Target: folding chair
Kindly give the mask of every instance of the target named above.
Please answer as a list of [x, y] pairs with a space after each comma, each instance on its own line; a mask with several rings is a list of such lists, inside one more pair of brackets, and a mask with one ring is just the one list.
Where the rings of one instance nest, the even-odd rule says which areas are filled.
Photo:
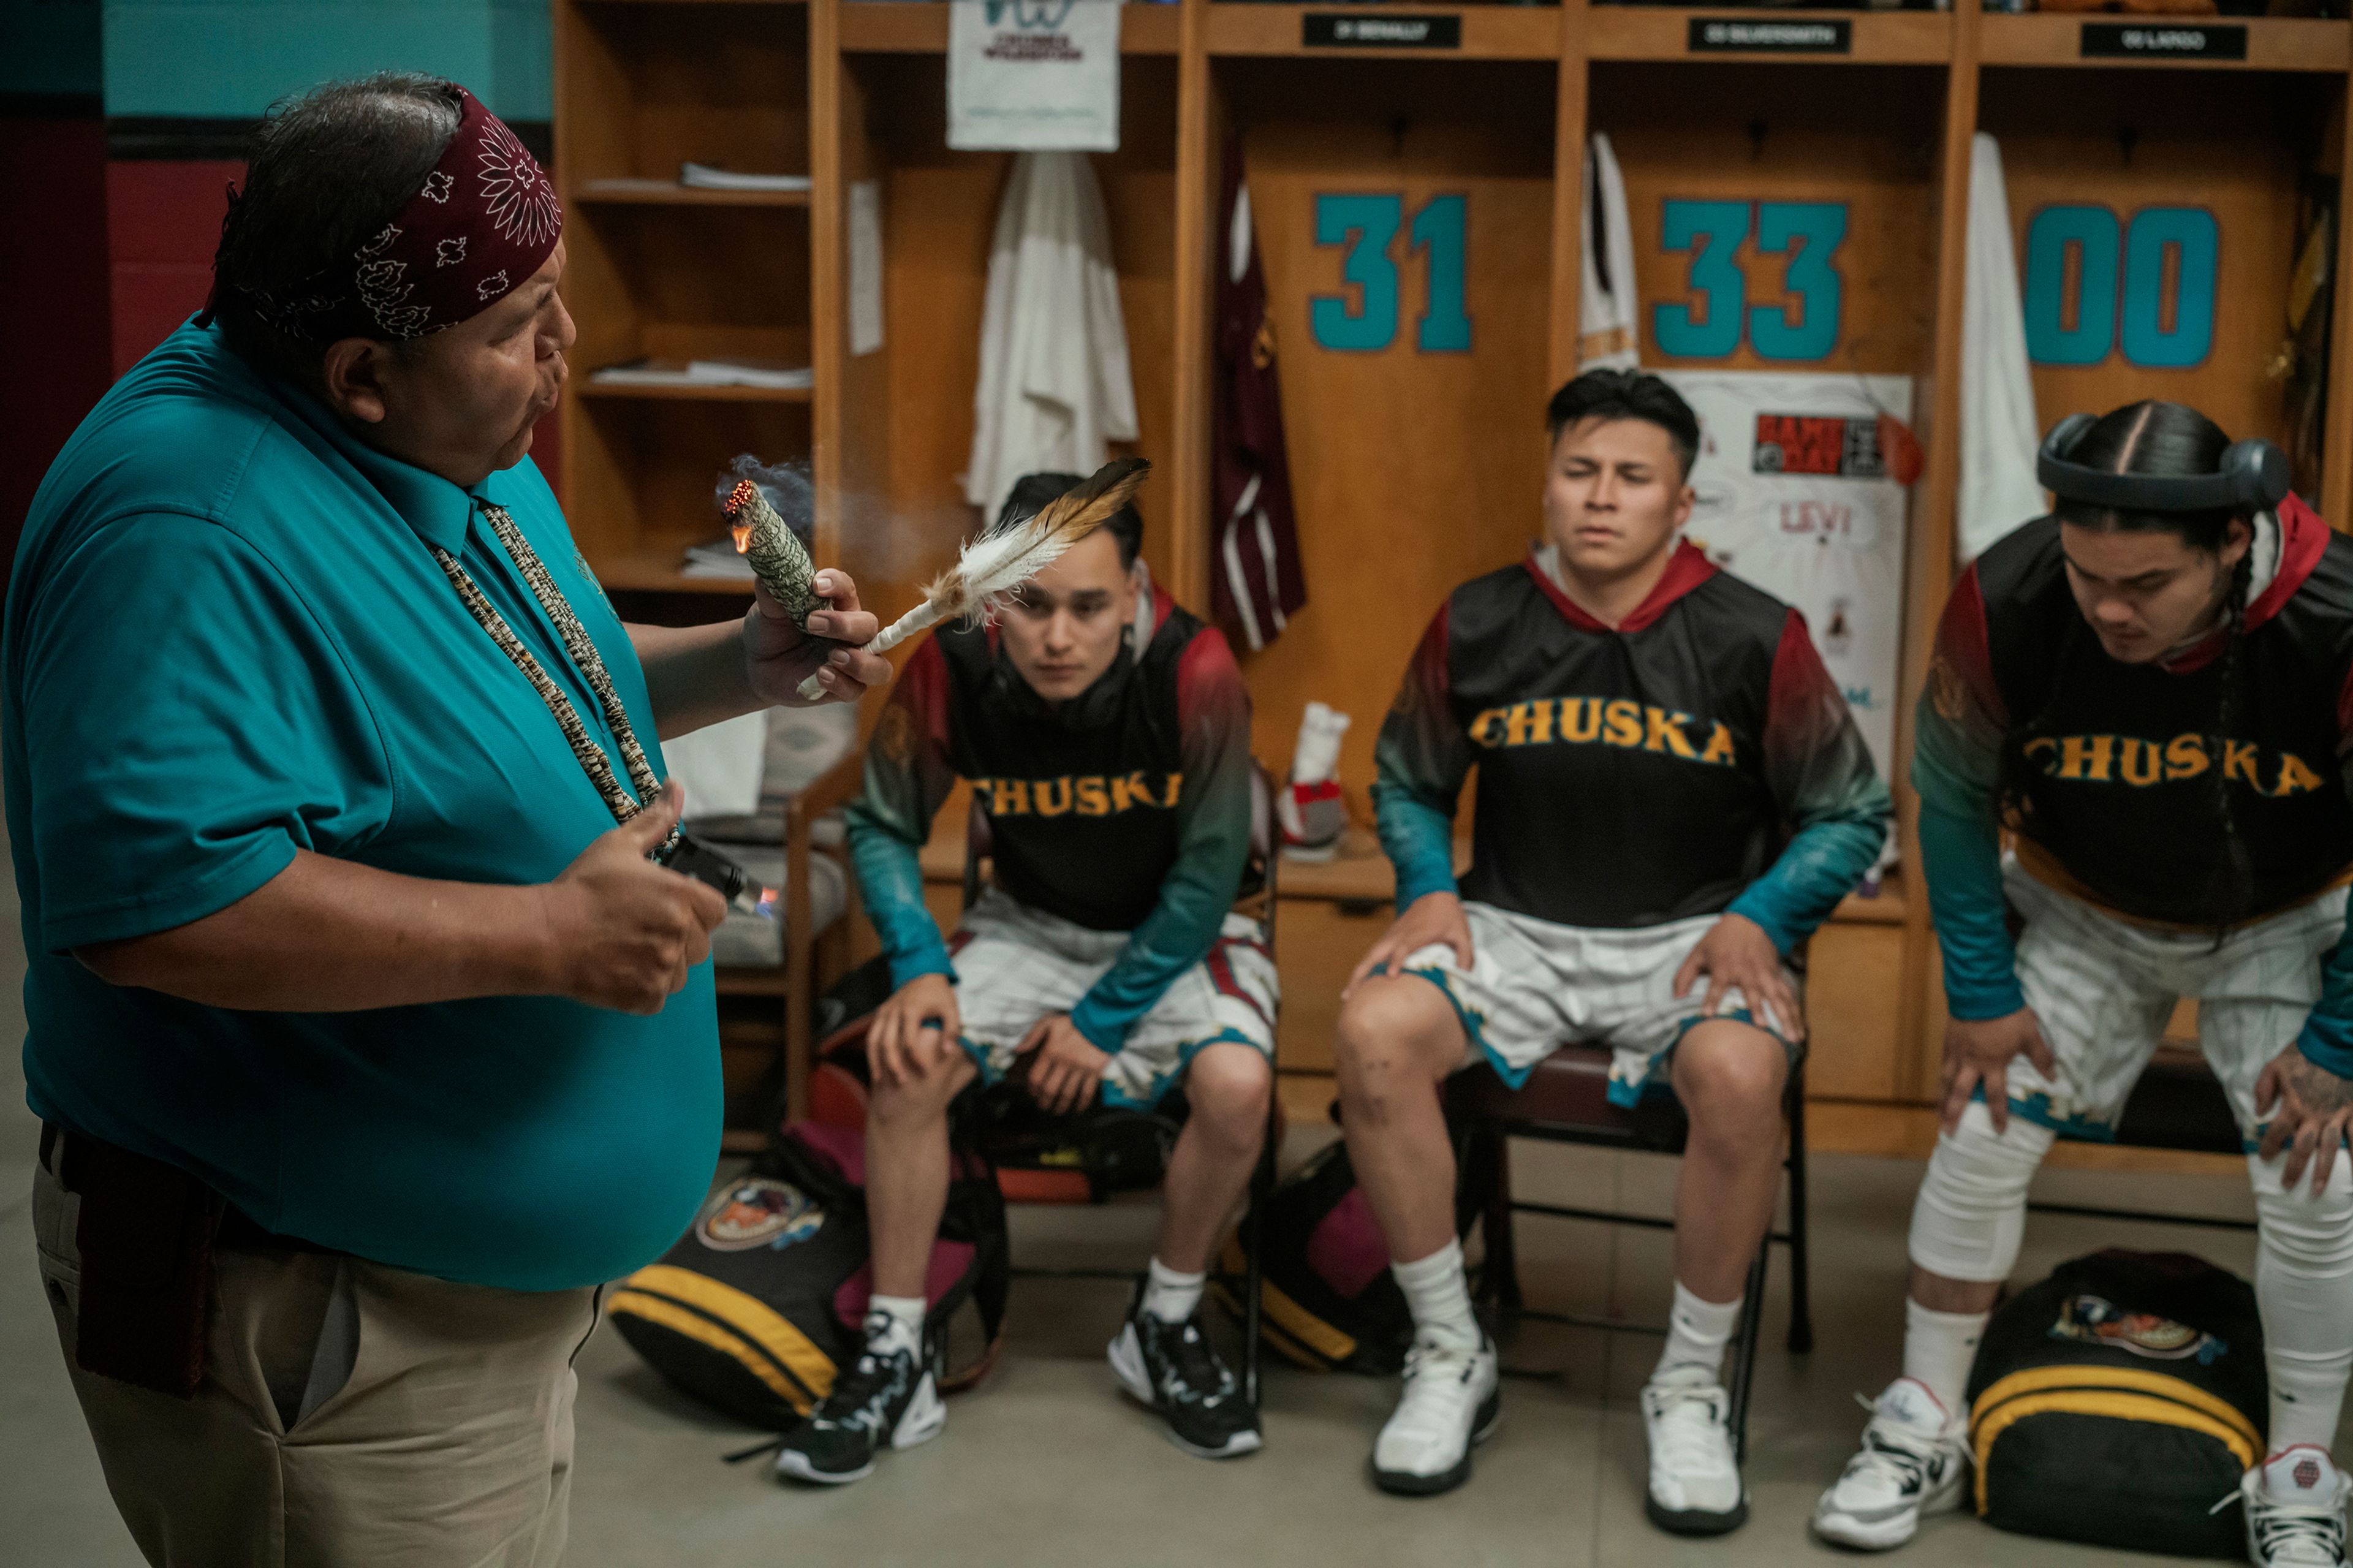
[[[1279, 1097], [1271, 1084], [1267, 1124], [1242, 1223], [1245, 1270], [1243, 1310], [1245, 1341], [1243, 1390], [1253, 1409], [1260, 1405], [1260, 1321], [1263, 1260], [1261, 1208], [1273, 1185], [1282, 1125]], [[1233, 910], [1259, 921], [1271, 957], [1275, 951], [1279, 862], [1273, 782], [1254, 761], [1251, 766], [1251, 828], [1249, 856]], [[963, 906], [968, 911], [977, 900], [985, 885], [982, 867], [993, 849], [989, 819], [976, 795], [968, 821], [963, 882]], [[1016, 1268], [1016, 1277], [1133, 1280], [1135, 1271], [1089, 1268]], [[1079, 1202], [1079, 1196], [1051, 1196], [1016, 1188], [1006, 1191], [1008, 1202]]]
[[[1456, 1075], [1447, 1084], [1448, 1114], [1462, 1147], [1459, 1229], [1479, 1221], [1486, 1248], [1477, 1282], [1478, 1298], [1504, 1329], [1523, 1319], [1576, 1326], [1664, 1335], [1664, 1327], [1526, 1308], [1517, 1276], [1514, 1215], [1525, 1213], [1672, 1230], [1672, 1219], [1522, 1200], [1512, 1194], [1508, 1139], [1515, 1137], [1678, 1155], [1684, 1152], [1689, 1120], [1672, 1095], [1650, 1095], [1632, 1111], [1608, 1100], [1610, 1052], [1603, 1047], [1573, 1044], [1543, 1059], [1516, 1091], [1484, 1064]], [[1788, 1132], [1787, 1173], [1790, 1222], [1788, 1230], [1770, 1230], [1751, 1265], [1733, 1348], [1729, 1416], [1737, 1455], [1745, 1458], [1746, 1422], [1770, 1248], [1778, 1242], [1789, 1249], [1791, 1310], [1787, 1348], [1799, 1354], [1812, 1348], [1808, 1278], [1804, 1063], [1802, 1056], [1788, 1074], [1783, 1104]]]

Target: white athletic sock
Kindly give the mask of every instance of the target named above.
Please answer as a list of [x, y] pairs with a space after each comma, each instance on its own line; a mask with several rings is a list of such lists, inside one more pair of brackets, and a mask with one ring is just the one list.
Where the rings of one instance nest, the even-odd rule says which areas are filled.
[[1180, 1323], [1192, 1316], [1204, 1292], [1207, 1277], [1206, 1271], [1185, 1273], [1168, 1268], [1155, 1256], [1150, 1261], [1141, 1310], [1165, 1323]]
[[1652, 1377], [1677, 1367], [1703, 1368], [1711, 1377], [1720, 1373], [1723, 1359], [1737, 1322], [1745, 1297], [1723, 1304], [1703, 1300], [1678, 1280], [1674, 1284], [1667, 1340]]
[[887, 1354], [902, 1350], [913, 1352], [920, 1349], [928, 1302], [923, 1297], [895, 1297], [878, 1293], [871, 1296], [866, 1325], [868, 1349]]
[[2327, 1452], [2334, 1442], [2353, 1359], [2353, 1179], [2346, 1160], [2338, 1160], [2327, 1185], [2316, 1198], [2310, 1192], [2308, 1179], [2288, 1193], [2280, 1184], [2284, 1158], [2266, 1165], [2249, 1156], [2259, 1217], [2259, 1241], [2254, 1286], [2263, 1330], [2270, 1391], [2270, 1446], [2274, 1454], [2303, 1445]]
[[1482, 1335], [1471, 1304], [1460, 1241], [1451, 1240], [1442, 1249], [1410, 1263], [1393, 1263], [1392, 1271], [1407, 1300], [1419, 1339], [1448, 1349], [1474, 1352], [1482, 1342]]
[[1940, 1402], [1948, 1426], [1962, 1418], [1967, 1409], [1967, 1385], [1979, 1341], [1991, 1313], [1955, 1313], [1934, 1310], [1907, 1297], [1903, 1374], [1925, 1386]]

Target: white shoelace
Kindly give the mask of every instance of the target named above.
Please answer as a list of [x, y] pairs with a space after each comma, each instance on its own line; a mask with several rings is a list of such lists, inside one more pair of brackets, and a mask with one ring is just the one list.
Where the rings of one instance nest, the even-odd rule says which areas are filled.
[[[2346, 1524], [2340, 1511], [2333, 1506], [2292, 1503], [2263, 1493], [2253, 1507], [2251, 1524], [2256, 1545], [2265, 1563], [2277, 1565], [2307, 1565], [2311, 1568], [2337, 1568], [2342, 1562]], [[2211, 1515], [2245, 1500], [2242, 1491], [2235, 1489], [2209, 1510]]]
[[1477, 1352], [1417, 1343], [1408, 1351], [1404, 1373], [1404, 1391], [1388, 1430], [1419, 1438], [1451, 1436], [1461, 1431], [1474, 1396], [1475, 1384], [1472, 1374]]
[[1727, 1472], [1733, 1468], [1729, 1437], [1724, 1429], [1720, 1390], [1713, 1384], [1654, 1386], [1651, 1394], [1658, 1412], [1653, 1436], [1653, 1461], [1672, 1472], [1683, 1475]]
[[1876, 1401], [1858, 1393], [1856, 1401], [1874, 1417], [1866, 1427], [1861, 1450], [1849, 1461], [1841, 1481], [1867, 1478], [1891, 1483], [1897, 1495], [1926, 1494], [1928, 1470], [1936, 1457], [1936, 1440], [1881, 1420]]

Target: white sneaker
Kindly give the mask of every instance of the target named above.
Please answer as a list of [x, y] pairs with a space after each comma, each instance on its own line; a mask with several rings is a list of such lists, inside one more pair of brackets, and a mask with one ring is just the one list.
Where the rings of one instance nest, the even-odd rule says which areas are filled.
[[2242, 1476], [2239, 1496], [2244, 1509], [2248, 1559], [2257, 1568], [2345, 1568], [2346, 1506], [2353, 1481], [2322, 1448], [2300, 1444], [2281, 1452]]
[[1817, 1504], [1812, 1527], [1826, 1542], [1861, 1550], [1886, 1550], [1912, 1540], [1923, 1516], [1959, 1507], [1969, 1462], [1966, 1434], [1923, 1384], [1901, 1377], [1880, 1395], [1862, 1436], [1862, 1447]]
[[1731, 1398], [1713, 1373], [1700, 1366], [1679, 1366], [1656, 1373], [1640, 1394], [1649, 1447], [1649, 1489], [1646, 1510], [1651, 1521], [1669, 1532], [1690, 1535], [1720, 1535], [1739, 1527], [1748, 1516], [1748, 1500], [1737, 1465], [1727, 1422]]
[[1375, 1484], [1385, 1491], [1407, 1495], [1435, 1495], [1459, 1486], [1470, 1474], [1472, 1445], [1490, 1436], [1500, 1419], [1498, 1357], [1484, 1337], [1476, 1350], [1467, 1352], [1419, 1340], [1407, 1353], [1401, 1400], [1377, 1438], [1370, 1460]]

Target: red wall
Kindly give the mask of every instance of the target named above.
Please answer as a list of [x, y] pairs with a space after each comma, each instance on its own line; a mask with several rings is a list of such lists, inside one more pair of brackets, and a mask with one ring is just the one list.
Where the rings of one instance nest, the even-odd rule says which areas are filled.
[[[107, 160], [104, 123], [92, 119], [0, 119], [0, 210], [46, 215], [38, 244], [0, 246], [0, 363], [34, 369], [0, 379], [0, 567], [9, 559], [33, 492], [59, 447], [106, 388], [198, 309], [207, 297], [227, 185], [243, 175], [237, 161]], [[533, 456], [553, 484], [557, 471], [557, 421], [551, 415], [535, 432]]]
[[19, 216], [16, 237], [0, 247], [0, 363], [10, 370], [0, 381], [0, 579], [4, 579], [27, 506], [53, 457], [110, 382], [109, 237], [104, 193], [106, 166], [104, 122], [91, 115], [81, 118], [0, 117], [0, 209]]
[[[106, 168], [107, 228], [112, 237], [111, 265], [113, 373], [119, 376], [204, 304], [211, 286], [211, 265], [225, 210], [227, 184], [243, 178], [238, 162], [116, 161]], [[557, 475], [557, 420], [552, 414], [535, 429], [533, 457], [554, 485]]]
[[117, 161], [106, 167], [107, 226], [110, 237], [112, 366], [116, 376], [126, 371], [204, 304], [210, 289], [212, 259], [218, 242], [227, 184], [243, 177], [240, 162]]

